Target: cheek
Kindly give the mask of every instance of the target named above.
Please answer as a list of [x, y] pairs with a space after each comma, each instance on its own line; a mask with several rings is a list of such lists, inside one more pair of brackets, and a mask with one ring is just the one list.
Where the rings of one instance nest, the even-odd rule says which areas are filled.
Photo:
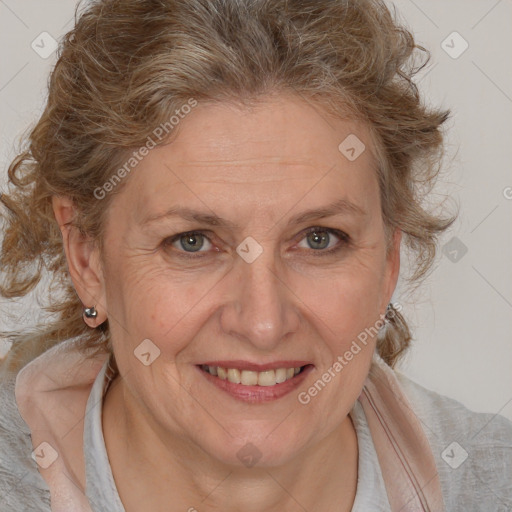
[[339, 423], [346, 415], [359, 395], [369, 371], [378, 334], [384, 323], [379, 310], [381, 297], [378, 272], [363, 272], [361, 268], [359, 273], [340, 276], [332, 281], [329, 287], [310, 286], [308, 300], [311, 311], [309, 315], [323, 344], [323, 356], [312, 380], [313, 384], [301, 390], [298, 400], [301, 406], [307, 407], [312, 416], [320, 415], [325, 417], [326, 408], [330, 411], [328, 420], [326, 417], [325, 429], [329, 429]]
[[324, 334], [323, 338], [332, 340], [336, 344], [345, 343], [367, 327], [374, 324], [379, 317], [383, 290], [383, 271], [381, 263], [376, 261], [371, 264], [364, 264], [360, 261], [341, 270], [332, 272], [330, 276], [319, 279], [300, 278], [295, 281], [294, 292], [306, 306], [304, 310], [316, 325], [320, 326]]
[[215, 293], [215, 285], [220, 277], [205, 273], [197, 274], [184, 272], [178, 275], [155, 265], [145, 264], [141, 259], [118, 267], [113, 271], [107, 283], [109, 313], [112, 317], [111, 327], [113, 339], [123, 339], [123, 347], [129, 347], [131, 351], [146, 338], [156, 344], [166, 358], [172, 359], [183, 348], [200, 328], [205, 316], [205, 306]]

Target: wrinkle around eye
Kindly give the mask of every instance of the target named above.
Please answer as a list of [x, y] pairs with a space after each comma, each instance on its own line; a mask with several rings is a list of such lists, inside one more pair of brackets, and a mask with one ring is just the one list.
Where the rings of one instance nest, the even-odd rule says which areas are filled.
[[[291, 253], [299, 253], [301, 257], [333, 256], [344, 249], [350, 248], [352, 241], [350, 235], [340, 229], [323, 226], [313, 226], [302, 231], [286, 242], [294, 240], [295, 244], [291, 249]], [[165, 238], [160, 245], [164, 250], [166, 254], [175, 255], [179, 258], [199, 261], [215, 253], [223, 252], [219, 247], [223, 244], [215, 244], [212, 238], [216, 238], [209, 231], [199, 230], [182, 232]], [[314, 233], [327, 233], [329, 242], [327, 247], [316, 248], [308, 246], [308, 237]], [[183, 246], [182, 239], [187, 237], [202, 237], [204, 241], [202, 246], [197, 251], [187, 251]], [[297, 241], [298, 239], [299, 249], [297, 249]], [[335, 242], [332, 247], [332, 242]], [[300, 244], [307, 244], [302, 246]]]

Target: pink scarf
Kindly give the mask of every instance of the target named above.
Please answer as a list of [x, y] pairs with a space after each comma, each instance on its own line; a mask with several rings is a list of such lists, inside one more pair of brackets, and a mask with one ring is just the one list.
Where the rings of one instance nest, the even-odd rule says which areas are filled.
[[[79, 453], [83, 454], [84, 415], [91, 388], [107, 357], [103, 354], [91, 359], [85, 358], [77, 349], [74, 341], [70, 340], [49, 350], [24, 367], [19, 373], [16, 382], [16, 399], [21, 416], [30, 428], [35, 459], [39, 464], [38, 469], [50, 488], [52, 512], [92, 512], [88, 501], [69, 462]], [[402, 389], [393, 370], [379, 358], [375, 357], [361, 394], [358, 399], [363, 407], [377, 454], [392, 512], [445, 512], [440, 484], [434, 459], [427, 438]]]

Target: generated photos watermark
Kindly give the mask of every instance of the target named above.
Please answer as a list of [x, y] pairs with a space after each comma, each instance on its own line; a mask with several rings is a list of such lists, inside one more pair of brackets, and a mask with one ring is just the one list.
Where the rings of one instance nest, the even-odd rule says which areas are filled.
[[148, 136], [145, 143], [137, 150], [133, 152], [131, 157], [100, 187], [95, 188], [93, 194], [96, 199], [101, 200], [105, 198], [108, 193], [112, 192], [115, 188], [149, 153], [153, 149], [170, 134], [173, 129], [187, 116], [198, 103], [194, 98], [191, 98], [178, 109], [176, 109], [174, 114], [166, 121], [162, 123], [153, 130], [152, 134]]
[[333, 380], [354, 358], [362, 350], [362, 346], [366, 346], [369, 340], [378, 335], [381, 329], [385, 326], [386, 322], [392, 319], [397, 312], [401, 311], [402, 307], [400, 304], [393, 304], [393, 307], [388, 309], [385, 314], [381, 314], [373, 326], [366, 328], [358, 334], [357, 339], [353, 340], [349, 348], [343, 354], [338, 356], [335, 361], [321, 376], [317, 381], [305, 391], [301, 391], [297, 396], [299, 403], [306, 405], [325, 388], [327, 384]]

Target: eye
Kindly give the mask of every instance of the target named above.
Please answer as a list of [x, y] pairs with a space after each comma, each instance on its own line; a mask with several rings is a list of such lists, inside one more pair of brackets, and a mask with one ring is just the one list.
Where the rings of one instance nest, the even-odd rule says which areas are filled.
[[[211, 242], [205, 234], [200, 232], [188, 232], [179, 234], [164, 241], [165, 245], [169, 246], [170, 245], [180, 251], [180, 250], [188, 253], [207, 252], [212, 246]], [[200, 250], [206, 247], [206, 250], [202, 251]]]
[[[298, 247], [320, 252], [318, 255], [322, 255], [336, 252], [349, 242], [349, 238], [347, 234], [339, 230], [319, 227], [312, 227], [314, 228], [309, 228], [301, 242]], [[336, 243], [336, 239], [338, 239], [339, 243]]]
[[[318, 227], [311, 227], [302, 236], [301, 240], [297, 247], [308, 250], [318, 256], [333, 254], [339, 251], [349, 244], [350, 238], [346, 233], [335, 229]], [[165, 239], [162, 244], [165, 249], [172, 247], [181, 256], [187, 258], [194, 258], [206, 256], [212, 249], [218, 251], [205, 233], [200, 231], [189, 232], [181, 233]]]

